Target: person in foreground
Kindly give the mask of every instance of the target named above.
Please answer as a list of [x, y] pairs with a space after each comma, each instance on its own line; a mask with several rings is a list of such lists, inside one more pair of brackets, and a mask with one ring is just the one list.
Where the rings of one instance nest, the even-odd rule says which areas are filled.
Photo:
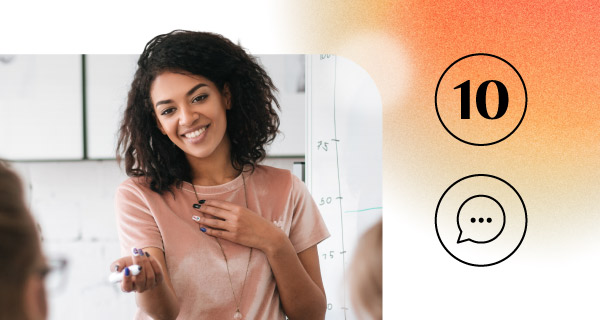
[[44, 277], [50, 271], [42, 254], [40, 240], [34, 221], [25, 204], [21, 182], [17, 175], [0, 161], [0, 256], [2, 260], [0, 264], [0, 320], [43, 320], [47, 318], [47, 306], [46, 289], [44, 283]]
[[[118, 187], [116, 198], [117, 222], [123, 256], [111, 265], [111, 270], [125, 273], [120, 289], [127, 292], [135, 291], [138, 307], [137, 319], [283, 319], [324, 319], [326, 300], [322, 282], [316, 245], [330, 235], [316, 206], [302, 181], [288, 171], [258, 164], [265, 156], [265, 146], [273, 140], [278, 130], [279, 120], [274, 106], [279, 107], [272, 81], [259, 64], [239, 46], [217, 34], [177, 30], [151, 39], [139, 59], [120, 131], [118, 152], [124, 160], [126, 172], [130, 177]], [[128, 267], [135, 264], [143, 268], [135, 277]]]
[[350, 266], [350, 281], [352, 302], [357, 312], [359, 319], [382, 320], [382, 224], [382, 220], [379, 220], [376, 224], [369, 228], [361, 237], [357, 246], [354, 257]]

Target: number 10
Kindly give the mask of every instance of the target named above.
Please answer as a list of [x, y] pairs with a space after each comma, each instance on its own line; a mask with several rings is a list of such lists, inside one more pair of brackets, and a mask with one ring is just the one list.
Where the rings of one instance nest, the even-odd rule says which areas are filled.
[[[476, 106], [478, 111], [481, 116], [487, 119], [499, 119], [506, 113], [508, 105], [508, 93], [506, 87], [501, 82], [494, 80], [489, 80], [482, 83], [478, 88], [476, 94]], [[453, 88], [461, 90], [461, 119], [470, 119], [470, 79]], [[494, 117], [491, 118], [487, 110], [486, 97], [488, 86], [490, 83], [494, 83], [498, 91], [498, 111]]]

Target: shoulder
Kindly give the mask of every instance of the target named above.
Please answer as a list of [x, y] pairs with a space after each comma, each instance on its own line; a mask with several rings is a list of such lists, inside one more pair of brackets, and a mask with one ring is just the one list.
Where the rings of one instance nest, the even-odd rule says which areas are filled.
[[277, 168], [269, 166], [263, 165], [257, 165], [254, 171], [251, 176], [255, 183], [267, 183], [272, 185], [282, 187], [280, 186], [287, 185], [292, 186], [294, 178], [296, 178], [289, 170]]
[[150, 190], [146, 182], [144, 177], [130, 177], [120, 183], [117, 189], [132, 189], [141, 190], [146, 189]]
[[125, 199], [134, 197], [137, 198], [144, 198], [153, 197], [154, 195], [159, 196], [159, 194], [151, 190], [147, 182], [146, 181], [145, 177], [129, 177], [129, 178], [120, 183], [117, 189], [116, 195], [117, 199]]
[[304, 183], [290, 171], [286, 169], [282, 169], [264, 165], [257, 165], [252, 176], [253, 183], [265, 186], [273, 192], [294, 193], [303, 193], [305, 188]]

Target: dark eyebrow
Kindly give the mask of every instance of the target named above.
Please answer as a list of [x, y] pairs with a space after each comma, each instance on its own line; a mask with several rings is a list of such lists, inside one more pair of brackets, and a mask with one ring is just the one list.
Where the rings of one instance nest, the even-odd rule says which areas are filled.
[[[186, 96], [190, 96], [198, 89], [204, 86], [207, 86], [207, 84], [203, 83], [201, 83], [195, 86], [186, 93]], [[167, 100], [163, 100], [159, 101], [155, 104], [155, 108], [158, 108], [159, 105], [164, 104], [168, 104], [173, 102], [173, 100], [169, 99]]]
[[186, 96], [190, 96], [198, 89], [204, 86], [207, 86], [207, 84], [201, 83], [195, 86], [186, 93]]

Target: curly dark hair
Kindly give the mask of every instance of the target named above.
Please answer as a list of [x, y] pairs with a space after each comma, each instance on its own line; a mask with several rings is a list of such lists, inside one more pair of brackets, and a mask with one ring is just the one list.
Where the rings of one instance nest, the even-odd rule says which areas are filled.
[[123, 154], [125, 162], [125, 169], [128, 176], [144, 177], [152, 190], [159, 193], [168, 190], [174, 185], [180, 188], [182, 181], [191, 181], [191, 169], [183, 151], [173, 144], [167, 136], [163, 135], [157, 126], [156, 117], [150, 94], [151, 84], [157, 76], [166, 71], [187, 73], [202, 76], [213, 82], [221, 93], [227, 84], [231, 97], [231, 110], [227, 110], [227, 133], [231, 142], [231, 163], [236, 170], [243, 170], [247, 165], [253, 171], [257, 163], [265, 158], [265, 146], [273, 141], [278, 131], [280, 121], [275, 108], [281, 108], [275, 96], [277, 90], [270, 78], [254, 57], [250, 56], [243, 48], [220, 35], [212, 33], [176, 30], [166, 34], [159, 35], [148, 42], [138, 61], [138, 66], [128, 96], [127, 105], [121, 125], [117, 148], [117, 158], [120, 162]]

